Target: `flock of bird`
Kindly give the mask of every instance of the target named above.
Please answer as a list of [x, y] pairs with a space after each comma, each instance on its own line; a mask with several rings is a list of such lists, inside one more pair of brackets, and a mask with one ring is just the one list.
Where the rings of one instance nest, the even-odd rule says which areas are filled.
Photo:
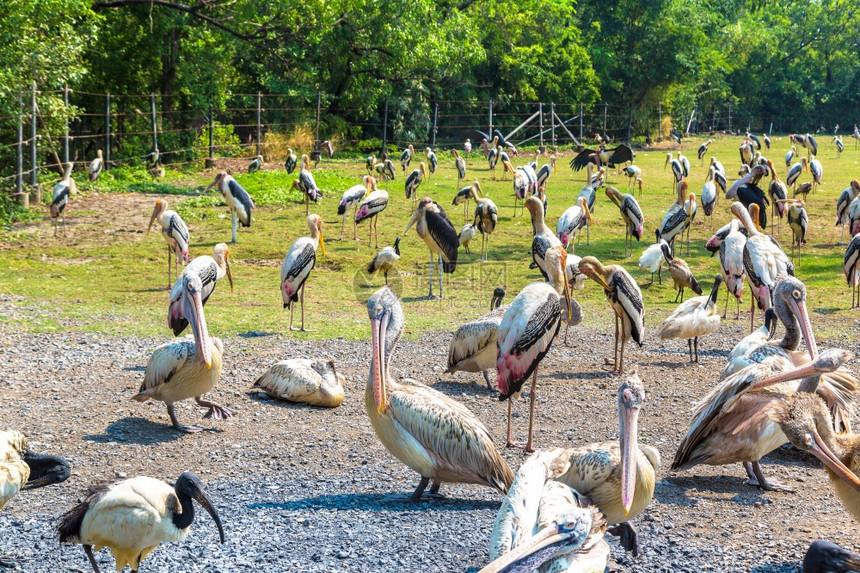
[[[602, 186], [625, 224], [625, 256], [644, 235], [645, 220], [635, 195], [604, 184], [614, 167], [642, 194], [643, 174], [629, 145], [581, 150], [569, 164], [588, 173], [574, 204], [559, 217], [555, 232], [547, 226], [547, 186], [555, 170], [556, 158], [539, 168], [540, 153], [529, 163], [513, 167], [517, 149], [497, 131], [479, 145], [494, 179], [498, 161], [512, 180], [514, 198], [529, 214], [532, 223], [531, 264], [543, 278], [524, 286], [507, 306], [503, 288], [495, 289], [489, 313], [460, 327], [451, 338], [446, 372], [482, 372], [489, 389], [494, 368], [499, 401], [508, 401], [506, 446], [522, 446], [513, 439], [512, 406], [529, 380], [529, 425], [524, 450], [531, 453], [516, 473], [510, 469], [485, 424], [460, 402], [421, 383], [394, 377], [390, 361], [407, 322], [400, 300], [387, 285], [371, 295], [366, 304], [371, 330], [371, 357], [365, 397], [366, 413], [382, 445], [420, 477], [408, 500], [437, 496], [442, 482], [481, 484], [505, 495], [490, 537], [490, 564], [481, 571], [604, 571], [610, 556], [604, 533], [616, 534], [624, 548], [638, 555], [641, 543], [631, 523], [652, 501], [660, 459], [657, 449], [638, 443], [638, 416], [647, 395], [636, 366], [625, 368], [625, 346], [630, 339], [641, 347], [645, 342], [645, 310], [640, 287], [625, 267], [574, 253], [584, 233], [588, 245], [597, 192]], [[741, 167], [732, 186], [722, 163], [712, 156], [699, 201], [689, 188], [690, 161], [679, 152], [665, 157], [676, 195], [637, 264], [659, 277], [665, 265], [677, 290], [679, 304], [658, 329], [660, 339], [687, 339], [691, 361], [698, 361], [698, 338], [717, 332], [721, 321], [717, 300], [721, 285], [732, 296], [740, 303], [746, 280], [752, 295], [750, 335], [737, 342], [711, 391], [696, 404], [690, 426], [672, 462], [671, 472], [700, 465], [743, 464], [751, 485], [768, 490], [790, 489], [764, 476], [759, 459], [788, 441], [822, 460], [839, 499], [856, 519], [860, 519], [860, 439], [850, 427], [859, 383], [845, 366], [852, 354], [836, 348], [819, 353], [806, 303], [807, 288], [795, 275], [796, 266], [772, 235], [765, 234], [768, 206], [777, 220], [786, 215], [800, 251], [809, 225], [803, 200], [788, 199], [789, 187], [797, 194], [814, 193], [823, 173], [814, 136], [792, 135], [785, 183], [762, 152], [770, 148], [770, 138], [746, 134], [739, 149]], [[539, 370], [564, 322], [566, 329], [580, 323], [584, 312], [572, 293], [585, 287], [589, 279], [602, 289], [615, 316], [615, 354], [606, 364], [624, 376], [617, 390], [619, 440], [567, 448], [537, 449], [533, 431]], [[168, 246], [168, 282], [174, 258], [178, 274], [169, 294], [168, 325], [177, 337], [190, 325], [192, 336], [165, 343], [153, 351], [135, 401], [163, 401], [174, 429], [184, 432], [201, 431], [201, 426], [180, 424], [173, 405], [192, 397], [209, 418], [226, 419], [237, 412], [202, 398], [220, 381], [224, 344], [209, 333], [203, 308], [221, 279], [233, 281], [227, 244], [216, 244], [212, 255], [188, 259], [189, 231], [179, 215], [158, 200], [147, 228], [158, 222]], [[192, 501], [200, 503], [212, 516], [224, 541], [220, 516], [195, 475], [185, 472], [172, 486], [143, 476], [96, 489], [62, 517], [58, 529], [61, 541], [82, 544], [94, 571], [98, 571], [92, 548], [110, 547], [119, 569], [128, 563], [134, 572], [158, 543], [182, 540], [194, 517]], [[427, 147], [422, 162], [405, 178], [405, 193], [413, 208], [402, 237], [413, 227], [429, 249], [429, 296], [433, 298], [434, 262], [439, 269], [438, 296], [442, 297], [443, 274], [455, 272], [459, 247], [482, 234], [480, 260], [487, 261], [487, 243], [499, 223], [497, 205], [483, 194], [479, 181], [457, 190], [451, 204], [464, 206], [464, 225], [459, 233], [441, 205], [429, 197], [418, 198], [419, 185], [438, 170], [438, 157]], [[321, 217], [309, 211], [324, 195], [315, 182], [307, 154], [298, 159], [290, 149], [285, 168], [300, 171], [292, 186], [304, 194], [309, 235], [295, 240], [281, 264], [281, 292], [292, 330], [294, 304], [299, 303], [304, 331], [304, 290], [319, 253], [326, 256]], [[253, 386], [275, 398], [336, 408], [344, 400], [343, 379], [332, 360], [291, 359], [276, 363]], [[0, 432], [0, 503], [24, 488], [54, 484], [69, 477], [68, 464], [60, 458], [32, 454], [18, 432]], [[707, 241], [706, 249], [719, 254], [720, 269], [706, 295], [687, 263], [675, 253], [678, 240], [690, 251], [690, 227], [701, 205], [705, 217], [712, 217], [721, 193], [731, 201], [732, 218]], [[368, 219], [371, 239], [389, 198], [372, 173], [387, 181], [397, 178], [394, 163], [386, 154], [366, 158], [368, 174], [343, 194], [336, 212], [343, 216], [341, 238], [350, 207], [355, 225]], [[848, 224], [853, 237], [845, 255], [845, 278], [856, 292], [860, 278], [860, 184], [855, 179], [838, 198], [836, 225]], [[254, 200], [230, 174], [220, 171], [209, 186], [222, 192], [231, 214], [232, 244], [240, 224], [250, 228]], [[821, 543], [809, 548], [808, 571], [838, 558], [854, 568], [860, 558]], [[400, 238], [378, 252], [366, 269], [384, 273], [386, 283], [400, 256]], [[459, 184], [465, 177], [472, 144], [467, 140], [463, 153], [452, 151]], [[411, 145], [399, 155], [404, 175], [416, 152]], [[66, 202], [74, 184], [68, 167], [62, 181]], [[813, 177], [807, 192], [796, 185], [805, 168]], [[754, 307], [763, 310], [764, 326], [755, 330]], [[786, 332], [780, 341], [772, 340], [778, 321]], [[792, 165], [798, 145], [810, 153]], [[708, 153], [709, 139], [697, 151], [701, 162]], [[261, 169], [261, 156], [248, 166], [251, 172]], [[699, 295], [684, 300], [687, 288]], [[770, 177], [767, 192], [758, 184]]]

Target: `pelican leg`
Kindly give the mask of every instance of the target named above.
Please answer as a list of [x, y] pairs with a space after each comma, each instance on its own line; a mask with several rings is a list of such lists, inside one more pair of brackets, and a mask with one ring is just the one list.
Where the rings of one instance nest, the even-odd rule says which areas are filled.
[[441, 482], [437, 481], [433, 481], [431, 485], [430, 491], [430, 495], [441, 497], [442, 497], [441, 494], [438, 494], [441, 484]]
[[202, 431], [204, 429], [200, 426], [196, 425], [183, 426], [178, 420], [175, 413], [174, 404], [166, 404], [167, 411], [171, 420], [173, 427], [181, 432], [188, 433], [194, 433]]
[[693, 356], [692, 339], [688, 339], [688, 348], [690, 360], [691, 364], [693, 361], [694, 363]]
[[434, 296], [432, 291], [433, 281], [433, 254], [431, 251], [429, 262], [429, 292], [428, 297], [432, 299]]
[[638, 535], [636, 531], [628, 521], [607, 529], [607, 532], [613, 535], [617, 535], [619, 538], [619, 544], [626, 550], [630, 552], [635, 557], [639, 556], [641, 549], [638, 540]]
[[492, 392], [493, 390], [490, 379], [488, 374], [488, 370], [483, 370], [482, 373], [486, 383], [489, 391]]
[[530, 391], [530, 400], [529, 413], [530, 411], [528, 436], [526, 445], [524, 451], [528, 453], [531, 453], [535, 451], [533, 444], [533, 431], [534, 413], [537, 390], [537, 376], [539, 367], [536, 367], [533, 374], [533, 378]]
[[789, 493], [794, 491], [796, 489], [776, 481], [768, 481], [763, 474], [761, 467], [758, 461], [755, 461], [750, 463], [755, 479], [749, 479], [746, 481], [747, 485], [758, 487], [767, 491], [776, 491]]
[[100, 573], [100, 570], [97, 564], [91, 545], [83, 545], [84, 550], [93, 568], [93, 573]]
[[411, 501], [416, 503], [420, 502], [423, 493], [429, 483], [430, 479], [429, 477], [424, 477], [422, 476], [421, 480], [413, 493], [410, 498]]
[[215, 403], [202, 400], [199, 396], [194, 398], [198, 405], [205, 408], [210, 408], [203, 417], [206, 419], [227, 419], [237, 414], [237, 411], [221, 406]]

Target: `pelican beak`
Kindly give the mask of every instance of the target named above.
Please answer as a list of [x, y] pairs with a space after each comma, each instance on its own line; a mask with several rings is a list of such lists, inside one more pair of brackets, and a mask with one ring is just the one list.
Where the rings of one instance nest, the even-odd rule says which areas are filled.
[[377, 413], [381, 415], [384, 414], [387, 408], [387, 388], [385, 378], [386, 374], [385, 347], [385, 333], [389, 320], [388, 313], [383, 315], [371, 318], [372, 342], [372, 348], [371, 379]]
[[225, 543], [225, 536], [222, 523], [220, 517], [211, 500], [205, 492], [200, 488], [196, 488], [192, 494], [193, 499], [201, 505], [213, 519], [218, 529], [221, 543]]
[[812, 431], [813, 441], [810, 448], [810, 452], [818, 458], [831, 472], [847, 482], [858, 491], [860, 491], [860, 480], [828, 447], [814, 428]]
[[750, 386], [750, 390], [758, 390], [762, 388], [783, 382], [822, 374], [834, 371], [841, 367], [843, 363], [851, 359], [853, 355], [848, 351], [836, 349], [827, 350], [818, 358], [814, 361], [792, 370], [782, 371], [757, 381]]
[[203, 312], [203, 307], [199, 289], [192, 286], [187, 275], [185, 279], [183, 298], [184, 303], [183, 314], [189, 320], [194, 336], [198, 354], [202, 358], [208, 369], [210, 369], [212, 364], [212, 359], [210, 343], [205, 316]]
[[[566, 541], [571, 538], [581, 538], [580, 545], [588, 534], [591, 526], [583, 524], [579, 520], [573, 531], [563, 531], [556, 523], [541, 530], [521, 545], [502, 555], [482, 569], [477, 573], [499, 573], [503, 571], [513, 571], [520, 570], [516, 565], [538, 552], [552, 545]], [[570, 545], [566, 543], [562, 546], [566, 548]], [[532, 570], [531, 566], [522, 570]]]
[[803, 337], [805, 341], [811, 360], [815, 361], [818, 357], [818, 351], [811, 325], [807, 309], [803, 300], [797, 301], [792, 298], [789, 303], [793, 308], [798, 319]]
[[626, 516], [633, 504], [637, 471], [638, 431], [638, 420], [639, 408], [619, 404], [619, 413], [621, 424], [620, 440], [621, 444], [622, 502]]
[[232, 292], [234, 292], [234, 284], [231, 270], [231, 266], [229, 256], [229, 250], [225, 254], [225, 259], [226, 273], [230, 286]]

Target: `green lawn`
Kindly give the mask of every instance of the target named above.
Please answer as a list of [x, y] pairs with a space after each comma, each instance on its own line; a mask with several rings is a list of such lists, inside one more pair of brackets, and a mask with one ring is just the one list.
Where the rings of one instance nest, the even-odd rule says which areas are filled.
[[[86, 191], [85, 174], [77, 174], [81, 195], [68, 207], [69, 236], [54, 238], [50, 221], [18, 226], [4, 234], [0, 250], [0, 291], [28, 312], [0, 317], [3, 326], [36, 331], [76, 330], [143, 335], [166, 335], [166, 247], [159, 233], [144, 235], [154, 197], [144, 203], [121, 191], [177, 194], [168, 201], [181, 213], [191, 230], [193, 255], [210, 254], [215, 242], [230, 240], [229, 215], [220, 194], [200, 195], [213, 173], [169, 173], [158, 186], [145, 181], [145, 174], [107, 173], [96, 190]], [[474, 241], [472, 255], [461, 251], [456, 273], [446, 276], [444, 300], [427, 300], [427, 249], [413, 229], [403, 238], [397, 276], [391, 277], [404, 301], [410, 333], [452, 328], [485, 312], [493, 287], [505, 285], [509, 302], [524, 285], [541, 277], [528, 268], [531, 228], [528, 216], [513, 217], [512, 181], [493, 180], [482, 155], [473, 152], [468, 162], [468, 182], [476, 177], [500, 210], [499, 226], [490, 241], [489, 263], [476, 262], [479, 240]], [[210, 331], [215, 335], [287, 332], [289, 316], [282, 306], [279, 288], [279, 266], [292, 240], [307, 233], [303, 202], [275, 157], [266, 171], [236, 176], [258, 203], [251, 229], [240, 229], [238, 244], [230, 247], [236, 291], [220, 285], [206, 308]], [[338, 241], [341, 222], [335, 211], [342, 192], [364, 174], [364, 160], [342, 160], [321, 163], [314, 176], [326, 195], [312, 210], [323, 217], [327, 256], [320, 258], [307, 283], [306, 323], [313, 331], [289, 336], [323, 338], [368, 336], [367, 317], [361, 302], [383, 283], [382, 276], [368, 277], [362, 272], [377, 250], [367, 243], [367, 221], [358, 228], [361, 241], [353, 241], [349, 217], [343, 242]], [[860, 177], [859, 154], [849, 145], [840, 158], [826, 136], [821, 136], [819, 158], [824, 166], [824, 184], [807, 202], [811, 229], [798, 275], [807, 285], [816, 328], [822, 339], [853, 332], [856, 313], [848, 310], [850, 292], [842, 274], [843, 246], [838, 246], [839, 228], [834, 226], [836, 199], [852, 178]], [[590, 246], [580, 245], [577, 255], [593, 254], [605, 262], [623, 264], [642, 285], [647, 314], [646, 328], [655, 328], [674, 307], [671, 281], [649, 286], [650, 274], [637, 269], [638, 256], [653, 240], [653, 231], [674, 199], [670, 173], [664, 169], [665, 150], [639, 151], [635, 162], [643, 169], [644, 193], [638, 198], [646, 217], [645, 235], [630, 258], [623, 259], [624, 228], [618, 210], [599, 189]], [[718, 257], [711, 258], [703, 245], [714, 230], [729, 220], [728, 202], [722, 198], [710, 220], [700, 212], [693, 226], [691, 255], [683, 255], [706, 290], [718, 272]], [[439, 151], [440, 167], [419, 189], [419, 196], [430, 196], [444, 206], [458, 231], [463, 223], [462, 208], [449, 205], [458, 187], [452, 155]], [[569, 170], [569, 150], [547, 184], [549, 201], [548, 223], [553, 229], [559, 215], [573, 203], [586, 175]], [[380, 247], [392, 244], [409, 220], [410, 208], [403, 191], [405, 177], [398, 167], [397, 180], [381, 185], [389, 190], [392, 199], [379, 221]], [[600, 289], [589, 283], [584, 291], [574, 292], [585, 308], [587, 324], [611, 326], [612, 315]], [[739, 137], [716, 138], [709, 152], [724, 163], [731, 181], [737, 174]], [[693, 164], [688, 186], [698, 197], [707, 172], [695, 156], [702, 139], [688, 139], [681, 148]], [[774, 137], [770, 156], [784, 179], [788, 137]], [[609, 172], [609, 183], [626, 192], [627, 177]], [[791, 232], [784, 224], [779, 239], [787, 249]], [[512, 159], [515, 166], [532, 158], [523, 154]]]

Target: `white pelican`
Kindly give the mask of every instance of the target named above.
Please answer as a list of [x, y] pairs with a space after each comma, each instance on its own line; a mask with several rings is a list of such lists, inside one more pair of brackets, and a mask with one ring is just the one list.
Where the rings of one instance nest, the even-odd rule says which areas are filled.
[[263, 159], [262, 155], [256, 155], [248, 166], [247, 171], [250, 174], [254, 173], [260, 170], [263, 164]]
[[287, 157], [285, 161], [285, 169], [287, 174], [291, 174], [295, 169], [297, 165], [297, 157], [294, 152], [292, 148], [288, 148], [287, 153]]
[[412, 226], [416, 224], [416, 232], [424, 241], [430, 252], [429, 273], [429, 297], [433, 299], [433, 264], [434, 254], [438, 255], [439, 277], [439, 297], [443, 298], [443, 273], [453, 273], [456, 268], [459, 242], [458, 234], [442, 208], [429, 197], [424, 197], [419, 204], [409, 221], [403, 233], [405, 235]]
[[726, 305], [723, 317], [726, 318], [729, 295], [733, 295], [737, 302], [737, 310], [736, 319], [739, 318], [739, 307], [742, 296], [746, 270], [745, 271], [743, 256], [747, 237], [739, 231], [739, 223], [737, 219], [732, 219], [728, 232], [721, 242], [719, 247], [721, 272], [726, 285], [727, 294], [726, 299]]
[[[579, 270], [588, 277], [594, 280], [603, 287], [607, 300], [612, 307], [616, 317], [615, 348], [613, 367], [616, 372], [623, 372], [623, 365], [624, 349], [627, 339], [632, 338], [641, 347], [644, 341], [644, 306], [641, 291], [636, 282], [625, 269], [617, 265], [604, 266], [598, 259], [592, 256], [587, 256], [580, 261]], [[619, 338], [621, 347], [619, 357]]]
[[397, 237], [394, 242], [393, 246], [388, 246], [384, 248], [376, 254], [370, 263], [367, 268], [367, 273], [372, 274], [382, 271], [384, 275], [386, 286], [388, 283], [388, 274], [394, 267], [400, 257], [399, 243], [402, 237]]
[[187, 535], [195, 516], [192, 500], [200, 504], [214, 520], [219, 532], [221, 543], [225, 541], [221, 520], [212, 502], [204, 491], [202, 482], [193, 473], [185, 472], [176, 480], [175, 487], [153, 478], [143, 476], [129, 479], [110, 485], [94, 488], [84, 501], [64, 514], [57, 528], [61, 543], [81, 543], [95, 573], [100, 572], [93, 551], [107, 546], [115, 558], [117, 572], [129, 565], [133, 571], [139, 570], [141, 561], [161, 543], [182, 541]]
[[223, 346], [220, 339], [209, 336], [201, 299], [202, 284], [198, 275], [188, 274], [183, 278], [183, 314], [191, 325], [194, 340], [182, 340], [169, 343], [157, 347], [148, 361], [144, 378], [138, 393], [132, 399], [139, 402], [145, 402], [150, 399], [164, 402], [174, 428], [183, 432], [197, 432], [203, 429], [199, 426], [184, 426], [179, 423], [174, 410], [174, 403], [193, 397], [199, 406], [210, 408], [203, 418], [225, 419], [235, 415], [235, 411], [201, 399], [202, 395], [211, 390], [220, 378], [222, 368]]
[[104, 168], [104, 163], [102, 150], [98, 148], [97, 153], [97, 157], [89, 164], [88, 171], [89, 180], [92, 184], [97, 180]]
[[149, 222], [146, 233], [150, 232], [152, 225], [157, 221], [162, 229], [162, 234], [167, 244], [168, 252], [168, 288], [170, 288], [171, 276], [171, 255], [173, 253], [178, 271], [180, 257], [183, 263], [188, 263], [188, 252], [190, 239], [189, 230], [180, 216], [174, 210], [168, 210], [166, 200], [158, 199], [156, 203]]
[[255, 381], [252, 390], [261, 391], [274, 398], [316, 406], [332, 408], [339, 406], [343, 402], [345, 377], [336, 370], [334, 360], [289, 359], [277, 362]]
[[404, 330], [404, 319], [401, 305], [395, 294], [388, 287], [382, 287], [367, 300], [367, 309], [371, 324], [372, 338], [372, 356], [365, 396], [366, 410], [372, 426], [383, 445], [394, 457], [421, 475], [421, 480], [410, 499], [419, 502], [425, 489], [432, 479], [431, 494], [437, 494], [441, 482], [481, 484], [506, 494], [514, 476], [494, 444], [489, 432], [473, 413], [460, 403], [437, 391], [414, 381], [397, 382], [390, 373], [390, 358]]
[[531, 247], [533, 262], [537, 265], [545, 279], [549, 278], [546, 270], [545, 255], [548, 249], [558, 246], [562, 246], [561, 242], [557, 236], [553, 233], [545, 223], [545, 217], [542, 203], [538, 197], [530, 196], [525, 200], [525, 207], [529, 210], [530, 214], [533, 231], [533, 239]]
[[607, 531], [619, 536], [621, 545], [635, 556], [639, 554], [638, 536], [630, 521], [636, 518], [647, 506], [653, 497], [656, 480], [656, 472], [660, 464], [660, 455], [655, 447], [638, 444], [638, 416], [645, 399], [644, 385], [635, 370], [618, 388], [619, 441], [604, 442], [568, 449], [570, 468], [557, 479], [590, 499], [605, 516], [607, 523], [619, 525]]
[[558, 448], [553, 450], [536, 452], [527, 458], [520, 467], [496, 517], [490, 539], [490, 559], [494, 561], [477, 573], [492, 573], [518, 571], [562, 571], [570, 573], [603, 573], [610, 556], [610, 547], [603, 538], [606, 526], [605, 519], [596, 507], [588, 505], [581, 494], [554, 479], [569, 468], [567, 451]]
[[195, 258], [185, 267], [173, 286], [171, 292], [168, 313], [168, 324], [176, 337], [187, 327], [188, 323], [183, 314], [184, 275], [195, 274], [200, 278], [202, 286], [201, 293], [201, 304], [205, 305], [208, 299], [214, 291], [217, 282], [227, 276], [230, 284], [231, 293], [234, 289], [228, 247], [223, 243], [218, 243], [213, 249], [213, 256], [200, 256]]
[[608, 186], [605, 193], [619, 209], [625, 222], [625, 256], [628, 256], [628, 242], [630, 245], [630, 250], [632, 253], [632, 237], [640, 241], [644, 231], [644, 217], [641, 209], [633, 194], [622, 194], [614, 187]]
[[301, 237], [295, 240], [288, 251], [281, 266], [280, 278], [281, 282], [280, 286], [284, 308], [290, 308], [290, 330], [293, 330], [294, 302], [300, 302], [301, 314], [301, 322], [300, 331], [304, 331], [304, 292], [306, 280], [315, 265], [317, 248], [320, 248], [323, 258], [325, 254], [325, 244], [321, 229], [322, 222], [320, 217], [314, 213], [307, 217], [307, 224], [310, 231], [310, 237]]
[[647, 270], [651, 272], [651, 282], [653, 285], [653, 273], [658, 272], [658, 279], [662, 285], [661, 273], [663, 264], [665, 260], [662, 249], [662, 245], [666, 243], [662, 238], [660, 229], [655, 229], [656, 238], [656, 242], [644, 250], [638, 261], [639, 270]]
[[[852, 297], [851, 310], [860, 305], [860, 296], [856, 294], [860, 285], [860, 233], [853, 236], [845, 252], [843, 270], [847, 283], [852, 289]], [[855, 304], [855, 297], [857, 300]]]
[[357, 240], [356, 231], [355, 213], [359, 205], [365, 198], [369, 194], [375, 189], [375, 180], [369, 174], [362, 177], [363, 184], [354, 185], [344, 192], [338, 206], [337, 214], [342, 216], [342, 226], [339, 240], [343, 241], [343, 232], [348, 209], [352, 206], [354, 209], [353, 217], [354, 221], [354, 240]]
[[[582, 236], [579, 232], [583, 228], [591, 221], [591, 214], [588, 207], [586, 198], [581, 196], [576, 199], [576, 204], [570, 207], [562, 213], [557, 222], [557, 234], [558, 240], [566, 250], [572, 245], [574, 251], [577, 238]], [[538, 262], [537, 257], [534, 261]], [[537, 240], [537, 234], [534, 239]]]
[[407, 148], [405, 148], [401, 154], [400, 159], [401, 166], [403, 172], [410, 164], [411, 160], [414, 153], [414, 148], [411, 143]]
[[843, 190], [837, 201], [836, 214], [836, 225], [842, 227], [839, 244], [846, 244], [843, 242], [845, 225], [848, 220], [848, 210], [849, 206], [860, 194], [860, 181], [855, 179], [850, 182], [850, 186]]
[[378, 249], [378, 216], [384, 211], [388, 204], [389, 200], [388, 192], [384, 190], [376, 189], [376, 181], [371, 179], [371, 184], [372, 191], [369, 190], [355, 212], [354, 217], [354, 223], [359, 223], [366, 219], [370, 219], [369, 226], [369, 234], [368, 245], [375, 234], [375, 245]]
[[498, 209], [494, 202], [490, 199], [485, 197], [479, 197], [477, 193], [480, 188], [476, 182], [471, 191], [472, 196], [476, 204], [474, 212], [474, 223], [481, 234], [482, 239], [480, 260], [487, 261], [488, 253], [489, 236], [494, 233], [498, 220]]
[[56, 237], [58, 225], [58, 219], [62, 214], [63, 230], [65, 236], [65, 219], [64, 210], [69, 200], [71, 195], [77, 192], [75, 180], [71, 176], [73, 165], [72, 161], [66, 165], [64, 177], [56, 183], [53, 189], [52, 202], [50, 206], [50, 215], [55, 221], [54, 229]]
[[691, 362], [698, 362], [698, 337], [713, 333], [719, 328], [720, 318], [716, 305], [716, 301], [722, 278], [718, 276], [715, 280], [711, 293], [706, 296], [698, 296], [681, 303], [663, 323], [658, 334], [661, 340], [674, 339], [687, 339]]
[[699, 295], [703, 292], [687, 263], [682, 259], [672, 256], [668, 244], [662, 243], [661, 248], [675, 287], [678, 289], [674, 302], [677, 303], [679, 298], [683, 304], [684, 289], [689, 288]]
[[223, 195], [231, 213], [231, 218], [232, 244], [236, 243], [236, 234], [239, 223], [244, 227], [250, 227], [251, 223], [251, 214], [254, 204], [250, 196], [244, 188], [231, 176], [223, 171], [218, 173], [213, 181], [206, 189], [207, 190], [216, 185]]
[[511, 424], [512, 396], [518, 396], [525, 381], [531, 376], [529, 433], [525, 449], [529, 452], [533, 451], [533, 433], [534, 411], [537, 394], [537, 378], [539, 364], [551, 347], [552, 343], [559, 331], [563, 309], [569, 313], [570, 290], [569, 279], [566, 275], [566, 260], [567, 254], [560, 245], [546, 250], [545, 261], [548, 282], [535, 282], [524, 287], [505, 312], [498, 330], [497, 385], [500, 392], [500, 400], [508, 400], [507, 446], [513, 445], [511, 438]]
[[486, 382], [488, 390], [493, 391], [488, 374], [488, 370], [495, 367], [498, 348], [497, 341], [498, 328], [509, 305], [500, 306], [505, 294], [504, 289], [498, 287], [494, 290], [490, 305], [490, 312], [475, 320], [460, 326], [454, 334], [449, 345], [449, 349], [446, 373], [451, 373], [459, 371], [468, 372], [481, 372]]
[[407, 199], [411, 199], [412, 207], [413, 211], [418, 200], [417, 190], [427, 173], [426, 163], [421, 162], [418, 169], [413, 170], [406, 179], [405, 184], [405, 194]]

